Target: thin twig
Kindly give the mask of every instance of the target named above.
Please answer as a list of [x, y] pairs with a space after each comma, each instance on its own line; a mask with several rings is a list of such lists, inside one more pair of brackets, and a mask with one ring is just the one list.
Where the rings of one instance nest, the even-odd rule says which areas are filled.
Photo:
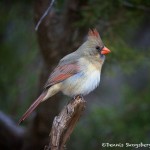
[[45, 17], [47, 16], [51, 9], [55, 1], [56, 0], [52, 0], [49, 6], [40, 19], [37, 24], [35, 28], [36, 32], [38, 30], [39, 26]]
[[150, 9], [150, 8], [143, 5], [135, 5], [126, 1], [123, 1], [123, 5], [126, 7], [133, 8], [145, 11], [148, 11], [149, 13]]

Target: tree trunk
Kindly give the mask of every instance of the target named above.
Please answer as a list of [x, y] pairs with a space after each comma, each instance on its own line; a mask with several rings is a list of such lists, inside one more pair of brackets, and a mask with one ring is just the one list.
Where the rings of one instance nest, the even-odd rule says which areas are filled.
[[[44, 83], [48, 77], [48, 76], [60, 59], [67, 54], [72, 52], [73, 51], [79, 46], [83, 39], [83, 35], [85, 35], [86, 27], [84, 29], [75, 27], [74, 23], [82, 19], [79, 12], [80, 12], [81, 8], [85, 5], [85, 2], [83, 3], [78, 0], [70, 0], [66, 1], [62, 12], [58, 14], [55, 10], [55, 6], [53, 6], [52, 10], [40, 25], [38, 30], [37, 33], [38, 41], [43, 59], [43, 68], [41, 72], [42, 72], [40, 79], [40, 88], [38, 89], [42, 89]], [[47, 101], [40, 105], [34, 118], [32, 123], [28, 129], [24, 145], [23, 150], [29, 150], [33, 149], [40, 150], [44, 149], [44, 146], [48, 144], [49, 133], [50, 131], [52, 122], [55, 116], [58, 114], [59, 110], [59, 105], [62, 98], [58, 93], [57, 95], [52, 97]], [[42, 15], [47, 8], [50, 2], [49, 0], [36, 0], [35, 3], [35, 24], [39, 20]], [[78, 42], [80, 39], [80, 43]]]

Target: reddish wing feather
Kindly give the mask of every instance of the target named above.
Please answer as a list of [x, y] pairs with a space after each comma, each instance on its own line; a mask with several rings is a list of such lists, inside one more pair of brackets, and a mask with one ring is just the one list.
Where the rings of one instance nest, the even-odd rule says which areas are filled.
[[45, 88], [49, 88], [48, 87], [60, 82], [66, 79], [79, 72], [79, 65], [78, 67], [77, 63], [72, 63], [70, 64], [66, 64], [61, 66], [57, 66], [50, 76], [45, 86]]

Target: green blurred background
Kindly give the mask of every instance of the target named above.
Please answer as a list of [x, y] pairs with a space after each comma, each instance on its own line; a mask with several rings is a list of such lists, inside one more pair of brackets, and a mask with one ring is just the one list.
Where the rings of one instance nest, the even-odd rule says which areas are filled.
[[[87, 99], [87, 105], [85, 113], [83, 114], [67, 145], [68, 149], [74, 150], [78, 149], [87, 150], [101, 149], [101, 143], [128, 143], [150, 143], [150, 60], [150, 4], [150, 0], [113, 0], [109, 1], [95, 0], [87, 0], [86, 2], [82, 1], [85, 5], [78, 10], [81, 18], [73, 24], [73, 29], [85, 29], [84, 37], [88, 31], [88, 28], [96, 27], [100, 32], [102, 38], [105, 44], [112, 52], [107, 58], [102, 71], [100, 87], [84, 99]], [[34, 29], [35, 25], [34, 20], [35, 13], [34, 8], [39, 1], [16, 1], [2, 0], [0, 3], [0, 83], [0, 110], [14, 122], [14, 127], [22, 114], [36, 97], [39, 89], [40, 75], [42, 71], [44, 59], [39, 46], [39, 40], [37, 40], [37, 35]], [[54, 7], [59, 15], [65, 11], [68, 1], [62, 0], [64, 1], [56, 1]], [[25, 133], [31, 120], [25, 123], [23, 128], [19, 127]], [[18, 148], [14, 148], [10, 145], [11, 149], [22, 149], [22, 145]], [[46, 9], [50, 3], [46, 0]], [[72, 1], [72, 8], [74, 3], [78, 3], [78, 1]], [[5, 145], [3, 149], [9, 149]], [[59, 105], [63, 106], [65, 102]], [[79, 46], [82, 42], [80, 39]], [[23, 138], [21, 142], [22, 144], [24, 139]], [[0, 140], [2, 137], [0, 133]], [[54, 30], [53, 32], [58, 32]]]

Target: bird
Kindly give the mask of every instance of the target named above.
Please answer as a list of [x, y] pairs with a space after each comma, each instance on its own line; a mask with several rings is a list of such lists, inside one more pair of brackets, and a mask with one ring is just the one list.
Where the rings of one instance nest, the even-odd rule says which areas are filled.
[[89, 29], [89, 30], [86, 41], [75, 51], [65, 56], [61, 59], [56, 67], [50, 75], [44, 87], [43, 91], [39, 97], [35, 100], [29, 108], [23, 115], [20, 119], [19, 124], [27, 118], [35, 109], [40, 103], [46, 100], [56, 94], [56, 93], [61, 92], [65, 95], [69, 96], [70, 97], [81, 96], [79, 95], [84, 96], [90, 93], [91, 92], [99, 85], [100, 81], [101, 71], [103, 64], [105, 60], [105, 55], [111, 52], [103, 43], [98, 31], [95, 29]]

